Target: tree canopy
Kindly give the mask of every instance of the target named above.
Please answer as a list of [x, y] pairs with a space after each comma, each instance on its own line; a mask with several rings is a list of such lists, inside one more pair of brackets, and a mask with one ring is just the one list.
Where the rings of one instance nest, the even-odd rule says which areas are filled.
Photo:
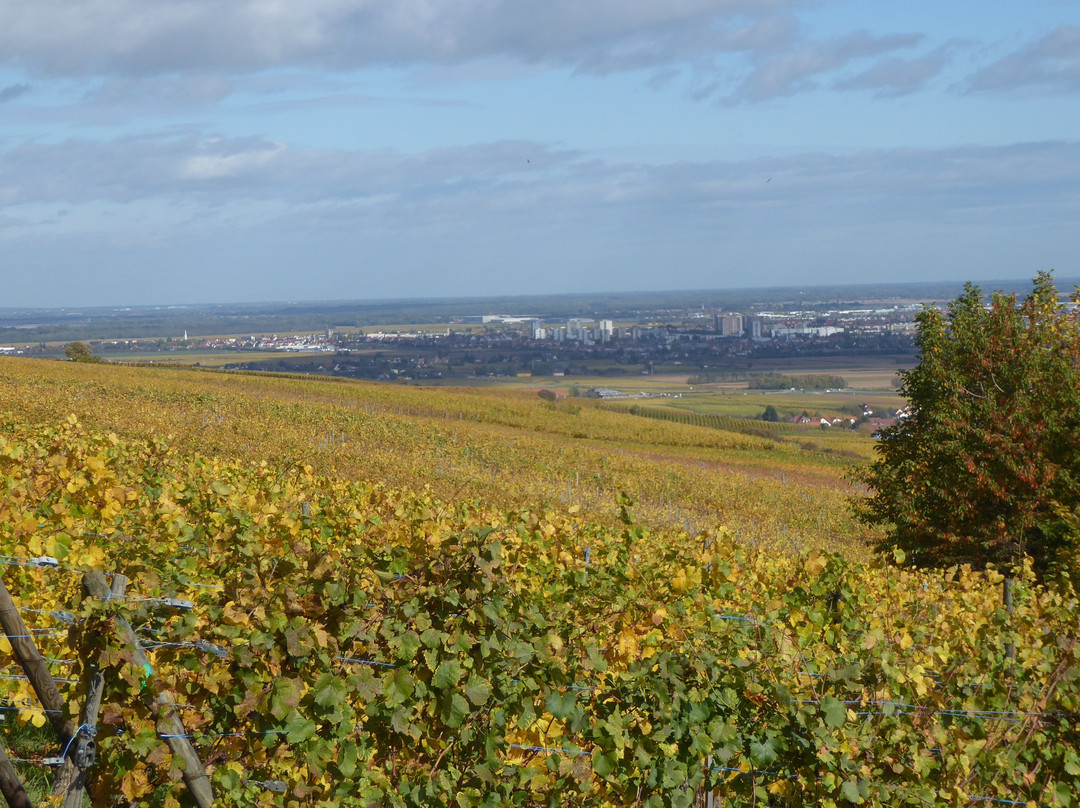
[[901, 373], [901, 393], [909, 400], [913, 415], [882, 431], [877, 459], [862, 476], [874, 493], [858, 507], [863, 520], [889, 528], [885, 546], [902, 549], [913, 563], [930, 566], [957, 563], [1012, 565], [1028, 554], [1039, 569], [1069, 558], [1076, 541], [1075, 517], [1080, 500], [1080, 289], [1072, 297], [1072, 306], [1061, 303], [1051, 273], [1039, 273], [1025, 300], [995, 292], [987, 306], [982, 291], [970, 283], [945, 313], [926, 307], [917, 317], [918, 365]]
[[64, 352], [68, 359], [75, 362], [92, 363], [100, 362], [100, 358], [92, 353], [88, 346], [81, 342], [72, 342], [66, 346]]

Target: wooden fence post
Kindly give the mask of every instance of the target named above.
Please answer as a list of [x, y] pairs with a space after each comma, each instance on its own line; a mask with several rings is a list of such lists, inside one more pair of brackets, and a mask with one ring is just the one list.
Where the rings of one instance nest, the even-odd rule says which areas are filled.
[[[64, 701], [16, 606], [2, 579], [0, 579], [0, 623], [11, 645], [17, 661], [30, 682], [62, 747], [69, 748], [76, 732], [75, 726], [64, 717]], [[75, 775], [74, 766], [70, 758], [66, 758], [58, 768], [55, 776], [54, 787], [61, 785], [65, 788]]]
[[[705, 808], [714, 808], [715, 802], [715, 793], [712, 788], [708, 788], [705, 797]], [[713, 756], [710, 754], [707, 758], [707, 763], [708, 773], [711, 778], [713, 762]]]
[[57, 735], [61, 744], [66, 745], [75, 734], [75, 727], [63, 715], [64, 701], [43, 658], [36, 648], [29, 631], [24, 623], [14, 602], [1, 577], [0, 579], [0, 623], [12, 647], [15, 657], [31, 684], [46, 713], [47, 718]]
[[18, 775], [0, 742], [0, 791], [10, 808], [33, 808], [32, 802], [25, 791]]

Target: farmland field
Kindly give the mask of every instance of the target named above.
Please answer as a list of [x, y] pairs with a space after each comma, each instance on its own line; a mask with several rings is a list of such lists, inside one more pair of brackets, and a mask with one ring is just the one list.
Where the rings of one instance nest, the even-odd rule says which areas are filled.
[[[546, 403], [533, 390], [423, 388], [351, 382], [147, 368], [77, 366], [72, 363], [0, 361], [0, 380], [5, 386], [5, 408], [48, 422], [73, 413], [87, 424], [133, 437], [151, 434], [166, 436], [185, 449], [258, 461], [271, 456], [311, 464], [316, 470], [422, 490], [447, 498], [483, 499], [513, 507], [542, 501], [577, 506], [594, 519], [614, 519], [616, 494], [623, 491], [637, 499], [640, 516], [653, 524], [675, 524], [692, 529], [722, 522], [753, 543], [783, 543], [786, 547], [860, 550], [865, 530], [850, 519], [844, 502], [856, 490], [844, 479], [852, 460], [824, 450], [819, 429], [780, 442], [750, 435], [657, 422], [601, 409], [599, 401], [578, 398]], [[267, 435], [274, 438], [273, 452], [267, 452]]]
[[[51, 669], [65, 707], [48, 714], [1, 638], [3, 742], [37, 800], [50, 786], [42, 761], [94, 736], [99, 758], [88, 774], [92, 804], [185, 806], [202, 787], [222, 806], [692, 806], [715, 794], [718, 805], [1071, 805], [1080, 783], [1080, 657], [1075, 599], [1020, 575], [1009, 611], [1002, 606], [1001, 575], [960, 569], [918, 573], [871, 554], [872, 535], [850, 515], [851, 473], [872, 453], [873, 438], [746, 421], [751, 397], [717, 391], [635, 403], [670, 410], [663, 419], [628, 411], [622, 403], [580, 398], [546, 400], [535, 389], [433, 388], [191, 370], [0, 359], [0, 536], [4, 584]], [[123, 596], [80, 596], [89, 572], [130, 578]], [[790, 394], [753, 397], [789, 408], [836, 407], [832, 399]], [[94, 671], [104, 676], [103, 710], [91, 721], [83, 710]], [[177, 763], [179, 741], [190, 742], [199, 770]]]

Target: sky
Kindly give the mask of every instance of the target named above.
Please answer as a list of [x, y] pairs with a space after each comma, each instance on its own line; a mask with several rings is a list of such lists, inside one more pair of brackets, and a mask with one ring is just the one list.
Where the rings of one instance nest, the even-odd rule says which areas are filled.
[[1022, 278], [1050, 268], [1063, 278], [1080, 276], [1080, 0], [910, 0], [899, 4], [864, 0], [372, 0], [0, 0], [0, 308], [433, 297]]

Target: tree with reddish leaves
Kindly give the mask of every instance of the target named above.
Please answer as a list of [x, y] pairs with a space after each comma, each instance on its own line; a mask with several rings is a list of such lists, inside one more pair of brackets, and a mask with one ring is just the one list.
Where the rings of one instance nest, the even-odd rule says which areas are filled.
[[1080, 288], [1073, 294], [1070, 305], [1061, 302], [1051, 273], [1039, 273], [1027, 298], [995, 292], [987, 306], [981, 290], [969, 283], [945, 313], [927, 306], [917, 317], [918, 366], [901, 373], [901, 393], [909, 400], [913, 415], [882, 431], [877, 460], [860, 476], [874, 493], [856, 506], [864, 522], [886, 526], [888, 533], [881, 549], [901, 549], [909, 562], [922, 566], [941, 566], [959, 563], [1013, 567], [1030, 555], [1037, 570], [1074, 562], [1077, 534], [1075, 516], [1080, 505]]

